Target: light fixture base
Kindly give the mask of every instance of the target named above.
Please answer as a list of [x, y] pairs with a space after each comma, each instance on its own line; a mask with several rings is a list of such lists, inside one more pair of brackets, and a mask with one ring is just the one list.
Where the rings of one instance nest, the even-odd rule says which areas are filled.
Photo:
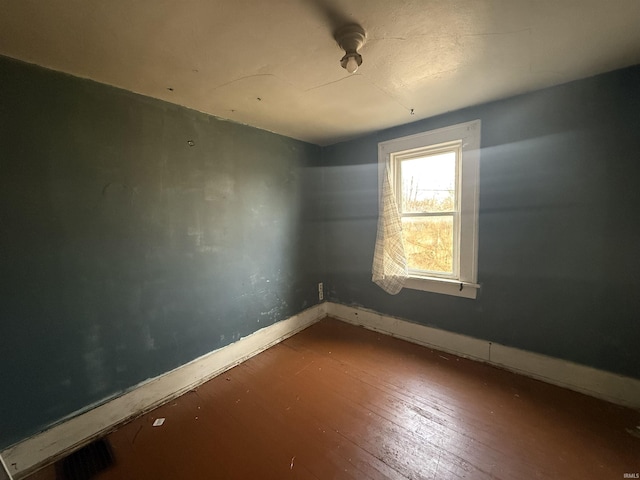
[[[335, 31], [334, 37], [339, 45], [346, 53], [340, 61], [342, 67], [349, 70], [347, 66], [351, 57], [354, 59], [359, 67], [362, 63], [362, 57], [358, 51], [364, 44], [366, 40], [366, 33], [360, 25], [354, 24], [348, 24]], [[355, 70], [349, 72], [353, 73]]]

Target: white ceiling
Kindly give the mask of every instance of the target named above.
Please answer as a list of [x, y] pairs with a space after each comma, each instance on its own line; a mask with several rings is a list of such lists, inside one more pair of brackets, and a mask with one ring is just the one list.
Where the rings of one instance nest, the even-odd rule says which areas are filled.
[[[309, 142], [326, 145], [386, 127], [640, 63], [640, 0], [269, 0], [0, 0], [0, 54], [101, 82]], [[365, 62], [352, 76], [338, 65], [343, 53], [332, 37], [336, 27], [356, 21], [367, 30], [367, 42], [360, 52]]]

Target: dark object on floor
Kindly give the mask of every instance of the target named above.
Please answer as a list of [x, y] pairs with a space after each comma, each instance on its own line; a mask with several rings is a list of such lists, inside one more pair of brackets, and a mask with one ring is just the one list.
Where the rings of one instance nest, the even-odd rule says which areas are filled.
[[114, 464], [114, 457], [109, 443], [104, 439], [99, 439], [89, 444], [65, 458], [60, 464], [59, 478], [66, 480], [88, 480], [98, 473], [105, 470]]

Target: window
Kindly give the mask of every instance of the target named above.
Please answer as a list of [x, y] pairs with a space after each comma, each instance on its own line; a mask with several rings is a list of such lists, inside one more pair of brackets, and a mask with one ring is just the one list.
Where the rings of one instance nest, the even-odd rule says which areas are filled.
[[409, 277], [404, 287], [473, 298], [477, 295], [477, 242], [480, 129], [480, 120], [470, 122], [380, 143], [379, 148], [379, 162], [381, 179], [388, 167], [402, 227], [402, 236]]

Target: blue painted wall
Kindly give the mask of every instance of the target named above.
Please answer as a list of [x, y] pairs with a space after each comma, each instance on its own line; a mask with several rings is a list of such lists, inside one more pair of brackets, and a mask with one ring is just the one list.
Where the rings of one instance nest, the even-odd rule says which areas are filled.
[[313, 221], [313, 203], [305, 200], [318, 186], [315, 167], [321, 155], [318, 147], [77, 78], [0, 58], [0, 386], [0, 448], [5, 447], [88, 405], [104, 399], [318, 303], [320, 224]]
[[[364, 307], [419, 323], [640, 378], [640, 67], [634, 67], [577, 82], [420, 121], [324, 149], [325, 181], [322, 199], [327, 250], [327, 290], [330, 301]], [[480, 177], [479, 278], [482, 288], [476, 301], [406, 289], [396, 296], [388, 295], [370, 281], [377, 219], [377, 142], [476, 119], [482, 120], [482, 143]]]
[[[420, 323], [640, 378], [640, 274], [639, 180], [640, 176], [640, 66], [398, 127], [324, 149], [102, 85], [0, 58], [0, 385], [0, 449], [26, 437], [70, 414], [316, 304], [318, 282], [323, 280], [329, 301], [363, 306]], [[482, 288], [477, 301], [407, 290], [390, 297], [369, 280], [377, 217], [377, 142], [478, 118], [482, 120], [479, 278]]]

